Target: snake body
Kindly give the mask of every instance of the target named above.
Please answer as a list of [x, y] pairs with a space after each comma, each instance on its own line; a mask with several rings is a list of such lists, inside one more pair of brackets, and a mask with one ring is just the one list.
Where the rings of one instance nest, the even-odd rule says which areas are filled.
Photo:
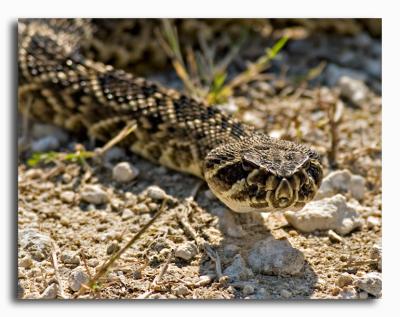
[[214, 194], [231, 209], [238, 212], [286, 210], [297, 210], [314, 197], [321, 183], [323, 172], [318, 153], [304, 145], [272, 138], [242, 123], [212, 106], [208, 106], [174, 90], [164, 87], [108, 65], [86, 58], [80, 51], [80, 44], [91, 36], [91, 26], [89, 21], [76, 19], [51, 19], [27, 20], [19, 20], [18, 30], [19, 94], [20, 100], [19, 105], [23, 111], [25, 96], [31, 96], [33, 101], [28, 114], [42, 121], [49, 122], [75, 132], [85, 132], [92, 138], [107, 142], [129, 124], [134, 122], [136, 129], [123, 141], [132, 151], [154, 162], [176, 170], [192, 174], [204, 179]]

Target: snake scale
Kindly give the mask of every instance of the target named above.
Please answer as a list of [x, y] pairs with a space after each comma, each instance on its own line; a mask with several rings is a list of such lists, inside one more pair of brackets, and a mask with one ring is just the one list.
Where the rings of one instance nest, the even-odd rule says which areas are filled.
[[195, 175], [205, 180], [213, 193], [232, 210], [238, 212], [288, 210], [298, 210], [314, 197], [321, 183], [323, 175], [321, 161], [317, 152], [304, 145], [273, 138], [242, 123], [214, 107], [206, 105], [180, 93], [113, 67], [87, 58], [81, 53], [80, 46], [92, 35], [90, 21], [78, 19], [21, 19], [18, 24], [19, 107], [23, 110], [25, 96], [31, 96], [32, 101], [29, 112], [34, 118], [57, 125], [77, 133], [83, 132], [95, 139], [106, 142], [113, 138], [128, 124], [134, 122], [136, 129], [124, 141], [132, 151], [151, 161], [179, 171]]

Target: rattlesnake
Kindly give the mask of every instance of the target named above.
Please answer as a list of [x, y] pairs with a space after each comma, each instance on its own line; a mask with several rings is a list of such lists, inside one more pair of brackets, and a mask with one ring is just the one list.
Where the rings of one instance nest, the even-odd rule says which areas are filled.
[[33, 96], [29, 113], [37, 119], [55, 124], [75, 132], [85, 132], [91, 137], [107, 143], [128, 124], [134, 122], [137, 128], [125, 140], [132, 151], [154, 162], [179, 171], [190, 173], [204, 179], [214, 194], [231, 209], [238, 212], [286, 210], [297, 210], [314, 197], [321, 183], [323, 172], [318, 153], [304, 145], [272, 138], [242, 123], [212, 106], [208, 106], [174, 90], [164, 88], [156, 84], [105, 64], [85, 58], [80, 51], [80, 45], [91, 36], [91, 21], [76, 19], [22, 19], [18, 23], [19, 105], [23, 108], [25, 96]]

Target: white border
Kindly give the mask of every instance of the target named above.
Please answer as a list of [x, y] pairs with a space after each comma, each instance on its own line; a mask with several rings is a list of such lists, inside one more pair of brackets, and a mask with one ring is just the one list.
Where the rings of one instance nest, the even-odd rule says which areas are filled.
[[[190, 315], [196, 314], [222, 316], [249, 316], [260, 315], [279, 316], [373, 316], [384, 311], [391, 315], [390, 310], [397, 311], [399, 271], [398, 247], [399, 215], [398, 193], [399, 187], [398, 174], [399, 150], [399, 117], [400, 70], [399, 63], [400, 55], [398, 30], [400, 30], [396, 1], [354, 1], [346, 0], [324, 1], [319, 0], [263, 1], [206, 0], [189, 1], [179, 0], [142, 1], [98, 0], [66, 0], [52, 1], [30, 0], [25, 1], [3, 0], [1, 14], [2, 31], [1, 38], [4, 42], [0, 49], [1, 59], [1, 121], [0, 130], [2, 143], [0, 148], [1, 170], [2, 180], [1, 184], [2, 202], [7, 202], [1, 211], [3, 218], [1, 222], [2, 241], [1, 283], [2, 316], [16, 315], [33, 316], [72, 316], [81, 315], [96, 316], [154, 314], [161, 316], [177, 315], [177, 311]], [[13, 260], [15, 243], [14, 238], [15, 181], [12, 181], [17, 163], [11, 152], [15, 150], [14, 126], [10, 105], [15, 105], [15, 59], [15, 40], [13, 24], [18, 17], [383, 17], [383, 120], [384, 160], [383, 169], [384, 185], [383, 190], [384, 208], [383, 215], [384, 237], [384, 292], [383, 299], [372, 302], [340, 302], [336, 301], [270, 302], [194, 302], [190, 303], [179, 301], [172, 303], [149, 302], [143, 303], [133, 302], [50, 303], [42, 304], [13, 301], [12, 280], [14, 276]]]

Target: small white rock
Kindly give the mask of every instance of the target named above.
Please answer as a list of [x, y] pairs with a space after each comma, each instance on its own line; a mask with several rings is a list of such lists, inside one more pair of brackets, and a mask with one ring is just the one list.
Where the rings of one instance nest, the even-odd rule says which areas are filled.
[[381, 297], [382, 287], [382, 277], [381, 273], [377, 272], [371, 272], [367, 273], [363, 276], [358, 278], [355, 283], [358, 288], [376, 297]]
[[60, 194], [60, 199], [64, 202], [68, 203], [72, 203], [73, 202], [75, 197], [75, 193], [71, 191], [65, 191]]
[[50, 254], [52, 249], [52, 239], [48, 236], [39, 232], [34, 229], [26, 229], [19, 231], [18, 236], [19, 242], [22, 248], [30, 253], [32, 259], [36, 261], [42, 261], [47, 258]]
[[105, 203], [109, 201], [109, 198], [107, 193], [98, 185], [86, 185], [83, 189], [81, 193], [81, 197], [85, 202], [97, 205]]
[[347, 98], [352, 102], [357, 105], [361, 105], [367, 98], [368, 94], [368, 88], [364, 83], [363, 81], [352, 78], [347, 76], [344, 76], [339, 79], [338, 84], [341, 91], [341, 95]]
[[134, 215], [133, 211], [129, 209], [124, 209], [121, 216], [122, 220], [126, 220], [132, 218]]
[[357, 228], [361, 227], [362, 223], [362, 219], [353, 207], [347, 204], [344, 196], [339, 194], [329, 198], [310, 202], [301, 210], [297, 212], [288, 211], [284, 214], [288, 222], [295, 228], [304, 232], [312, 232], [316, 230], [327, 230], [331, 229], [342, 235], [346, 234]]
[[175, 252], [175, 256], [179, 258], [183, 259], [187, 261], [191, 260], [198, 252], [196, 245], [192, 242], [187, 242], [183, 244], [178, 246]]
[[370, 229], [376, 227], [381, 226], [381, 219], [377, 217], [371, 216], [370, 215], [367, 219], [367, 228]]
[[353, 197], [358, 200], [359, 200], [363, 199], [366, 189], [366, 182], [365, 178], [359, 175], [352, 175], [351, 178], [349, 188], [349, 190], [352, 196]]
[[112, 173], [113, 175], [113, 179], [118, 182], [123, 183], [129, 182], [136, 178], [139, 174], [139, 170], [133, 166], [133, 165], [128, 162], [121, 162], [114, 166]]
[[335, 231], [331, 230], [328, 231], [328, 236], [331, 242], [343, 242], [343, 238], [336, 233]]
[[39, 139], [32, 142], [31, 147], [32, 151], [35, 152], [47, 152], [57, 150], [60, 146], [59, 140], [54, 136], [50, 135]]
[[167, 195], [166, 194], [164, 190], [157, 186], [154, 185], [147, 188], [147, 196], [153, 200], [160, 201], [165, 199]]
[[255, 272], [259, 272], [263, 274], [284, 275], [297, 275], [300, 273], [304, 266], [305, 261], [303, 253], [292, 247], [287, 240], [277, 240], [271, 236], [267, 238], [257, 242], [249, 252], [248, 261], [250, 268]]
[[58, 289], [58, 285], [54, 283], [52, 284], [46, 288], [40, 296], [39, 298], [42, 299], [53, 299], [57, 298]]
[[87, 284], [89, 281], [89, 276], [80, 268], [76, 268], [78, 269], [74, 269], [69, 276], [68, 280], [69, 286], [73, 291], [78, 291], [80, 288], [82, 284]]

